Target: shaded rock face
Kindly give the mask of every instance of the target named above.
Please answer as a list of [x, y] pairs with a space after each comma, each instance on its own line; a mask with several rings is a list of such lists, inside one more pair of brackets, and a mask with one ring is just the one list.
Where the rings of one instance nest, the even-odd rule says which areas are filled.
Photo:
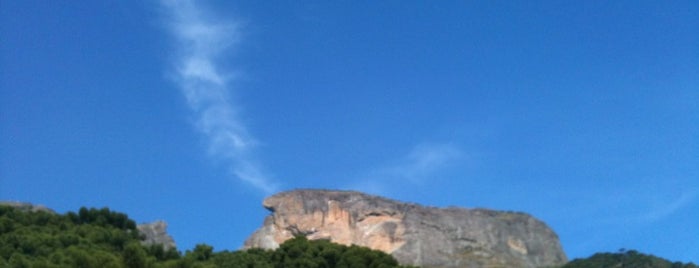
[[174, 240], [167, 232], [167, 223], [163, 221], [156, 221], [151, 223], [146, 223], [137, 225], [137, 228], [140, 234], [144, 236], [142, 243], [145, 245], [162, 244], [165, 250], [176, 247]]
[[264, 225], [249, 237], [245, 243], [244, 248], [256, 247], [272, 249], [295, 235], [304, 234], [310, 239], [328, 239], [333, 242], [347, 245], [354, 244], [384, 251], [393, 255], [400, 263], [428, 267], [544, 267], [564, 264], [567, 259], [562, 249], [557, 236], [546, 224], [524, 213], [503, 212], [481, 209], [435, 208], [400, 202], [384, 198], [351, 191], [297, 190], [276, 194], [264, 200], [263, 206], [272, 212], [264, 221]]

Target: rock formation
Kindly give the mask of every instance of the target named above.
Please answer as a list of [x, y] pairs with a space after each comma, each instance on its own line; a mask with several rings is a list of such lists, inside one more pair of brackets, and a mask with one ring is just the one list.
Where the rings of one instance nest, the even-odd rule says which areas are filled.
[[545, 267], [565, 264], [566, 258], [556, 234], [544, 223], [524, 213], [504, 212], [482, 209], [446, 208], [435, 208], [400, 202], [384, 198], [351, 191], [297, 190], [277, 194], [265, 199], [262, 205], [272, 212], [264, 221], [264, 225], [249, 237], [245, 243], [244, 248], [260, 247], [270, 249], [278, 247], [282, 242], [296, 235], [305, 235], [310, 239], [328, 239], [334, 242], [347, 245], [354, 244], [384, 251], [393, 255], [400, 263], [428, 267]]
[[21, 211], [31, 212], [35, 212], [42, 211], [50, 213], [55, 214], [55, 211], [42, 205], [35, 205], [31, 203], [14, 201], [0, 201], [0, 205], [3, 205], [13, 207]]
[[162, 244], [164, 249], [167, 250], [171, 248], [175, 248], [176, 246], [174, 239], [167, 232], [167, 223], [164, 221], [157, 221], [150, 223], [145, 223], [137, 225], [137, 228], [140, 234], [144, 237], [142, 241], [143, 245]]

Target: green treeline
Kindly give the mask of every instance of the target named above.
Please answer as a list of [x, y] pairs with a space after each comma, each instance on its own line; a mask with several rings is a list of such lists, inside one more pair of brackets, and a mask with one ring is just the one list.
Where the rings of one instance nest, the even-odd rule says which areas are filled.
[[665, 259], [650, 255], [643, 254], [633, 250], [622, 250], [617, 253], [597, 253], [585, 259], [576, 259], [569, 262], [561, 268], [605, 268], [610, 267], [629, 268], [699, 268], [699, 266], [692, 263], [685, 264], [680, 262], [671, 262]]
[[44, 211], [30, 212], [7, 206], [0, 205], [0, 267], [25, 268], [81, 267], [88, 268], [147, 268], [250, 267], [278, 268], [285, 267], [373, 267], [378, 268], [401, 267], [391, 255], [364, 247], [339, 245], [328, 241], [310, 241], [303, 237], [298, 237], [287, 241], [275, 250], [252, 249], [245, 251], [226, 251], [214, 252], [213, 247], [205, 244], [199, 244], [193, 249], [182, 253], [174, 249], [165, 250], [161, 245], [144, 246], [140, 243], [142, 239], [133, 220], [129, 219], [126, 214], [115, 212], [108, 209], [81, 208], [78, 213], [70, 212], [62, 215]]
[[[364, 247], [340, 245], [323, 240], [310, 241], [303, 237], [297, 237], [287, 241], [275, 250], [252, 249], [243, 251], [223, 251], [215, 252], [212, 246], [204, 244], [196, 245], [194, 249], [181, 252], [173, 248], [165, 250], [162, 245], [143, 246], [141, 242], [143, 239], [137, 230], [135, 222], [125, 214], [112, 211], [106, 208], [98, 209], [81, 208], [77, 213], [71, 212], [60, 214], [44, 211], [32, 212], [0, 204], [0, 268], [56, 268], [60, 267], [101, 268], [192, 268], [234, 267], [239, 268], [326, 267], [371, 267], [375, 268], [394, 267], [401, 267], [391, 255]], [[672, 262], [655, 256], [643, 254], [633, 250], [621, 250], [616, 253], [598, 253], [588, 258], [572, 260], [560, 268], [610, 268], [615, 267], [650, 268], [699, 268], [693, 263]]]

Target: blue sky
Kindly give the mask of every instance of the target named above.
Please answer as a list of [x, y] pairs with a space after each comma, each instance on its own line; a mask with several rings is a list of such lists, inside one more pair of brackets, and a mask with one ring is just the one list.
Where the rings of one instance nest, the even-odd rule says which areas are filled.
[[674, 260], [699, 262], [699, 88], [699, 3], [695, 1], [382, 1], [219, 1], [215, 2], [131, 1], [2, 1], [0, 9], [0, 199], [41, 203], [62, 212], [85, 206], [106, 207], [125, 212], [141, 223], [164, 218], [182, 251], [204, 241], [218, 249], [237, 249], [268, 213], [261, 206], [262, 198], [277, 191], [298, 188], [353, 189], [432, 206], [480, 207], [527, 212], [545, 221], [558, 233], [569, 258], [584, 257], [596, 252], [635, 249]]

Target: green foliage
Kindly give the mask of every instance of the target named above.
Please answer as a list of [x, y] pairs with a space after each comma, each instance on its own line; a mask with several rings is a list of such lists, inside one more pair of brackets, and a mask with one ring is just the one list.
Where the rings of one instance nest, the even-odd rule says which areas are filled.
[[306, 267], [328, 268], [337, 267], [347, 268], [356, 267], [382, 268], [389, 267], [401, 267], [393, 257], [383, 252], [357, 246], [346, 246], [332, 243], [324, 240], [310, 241], [304, 237], [297, 237], [284, 243], [276, 250], [251, 249], [244, 251], [229, 251], [215, 252], [212, 246], [205, 244], [197, 244], [193, 250], [188, 250], [183, 256], [175, 249], [166, 250], [160, 245], [143, 246], [135, 224], [126, 214], [111, 211], [107, 208], [80, 208], [78, 213], [70, 212], [62, 215], [43, 211], [34, 212], [22, 211], [12, 207], [0, 205], [0, 267], [59, 268], [63, 267], [96, 268], [206, 268], [222, 267], [241, 268], [267, 268]]
[[250, 249], [246, 251], [235, 251], [233, 252], [225, 251], [215, 254], [211, 261], [218, 267], [243, 268], [251, 267], [260, 268], [274, 268], [275, 266], [272, 261], [272, 257], [273, 251], [269, 251], [260, 249]]
[[148, 258], [146, 250], [138, 243], [131, 243], [125, 247], [122, 254], [123, 261], [126, 267], [135, 268], [147, 268]]
[[209, 245], [203, 244], [197, 244], [193, 250], [191, 251], [187, 251], [185, 257], [188, 258], [192, 259], [196, 261], [208, 261], [211, 257], [213, 253], [213, 247]]
[[[112, 211], [107, 208], [98, 209], [81, 207], [78, 213], [70, 212], [62, 215], [44, 211], [31, 212], [19, 210], [13, 207], [0, 205], [0, 267], [107, 267], [111, 268], [134, 267], [152, 267], [153, 259], [158, 260], [147, 248], [141, 245], [139, 235], [134, 221], [124, 214]], [[165, 253], [159, 245], [163, 253], [160, 257], [164, 260], [172, 258], [172, 252]]]
[[692, 263], [684, 264], [680, 262], [673, 262], [651, 255], [642, 254], [634, 250], [629, 250], [627, 251], [622, 249], [617, 253], [597, 253], [585, 259], [576, 259], [571, 261], [561, 268], [610, 268], [615, 267], [623, 268], [627, 267], [640, 268], [699, 268], [698, 266]]
[[[215, 267], [250, 268], [254, 267], [265, 268], [319, 268], [348, 267], [376, 268], [401, 267], [393, 257], [383, 252], [364, 247], [339, 245], [325, 240], [309, 240], [302, 236], [288, 240], [275, 250], [250, 249], [246, 251], [239, 251], [233, 252], [225, 251], [213, 254], [207, 261]], [[203, 248], [198, 245], [193, 252], [186, 254], [185, 258], [201, 259], [197, 250], [207, 252], [209, 248]]]
[[[33, 212], [20, 210], [13, 207], [0, 205], [0, 267], [23, 268], [61, 268], [65, 267], [94, 268], [211, 268], [219, 267], [232, 268], [292, 268], [296, 267], [321, 268], [378, 268], [401, 267], [393, 257], [383, 252], [363, 247], [339, 245], [326, 240], [309, 240], [302, 236], [288, 240], [275, 250], [250, 249], [243, 251], [227, 251], [215, 252], [212, 246], [200, 243], [183, 255], [174, 248], [165, 250], [162, 245], [143, 245], [135, 223], [125, 214], [111, 211], [107, 208], [79, 208], [78, 213], [70, 212], [62, 215], [44, 211]], [[588, 258], [572, 260], [561, 268], [626, 268], [699, 268], [693, 263], [672, 262], [655, 256], [643, 254], [633, 250], [621, 250], [616, 253], [598, 253]]]

